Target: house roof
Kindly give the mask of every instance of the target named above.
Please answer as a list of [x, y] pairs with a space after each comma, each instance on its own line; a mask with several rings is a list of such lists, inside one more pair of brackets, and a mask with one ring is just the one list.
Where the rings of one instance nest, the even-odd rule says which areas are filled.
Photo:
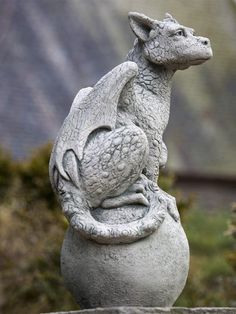
[[[170, 121], [165, 136], [165, 140], [169, 149], [169, 157], [168, 168], [181, 172], [219, 173], [224, 175], [236, 173], [236, 122], [236, 93], [235, 89], [236, 69], [235, 59], [236, 47], [234, 37], [236, 29], [236, 11], [229, 7], [233, 3], [217, 0], [213, 3], [200, 0], [190, 7], [186, 5], [186, 9], [180, 8], [175, 1], [148, 1], [149, 5], [144, 5], [142, 1], [131, 1], [120, 0], [118, 5], [116, 1], [94, 0], [26, 1], [6, 0], [1, 2], [0, 37], [1, 48], [0, 53], [0, 143], [12, 152], [15, 158], [24, 158], [34, 148], [55, 138], [56, 134], [68, 112], [73, 99], [80, 88], [93, 85], [99, 78], [115, 66], [123, 61], [133, 42], [133, 37], [127, 22], [127, 12], [137, 10], [153, 17], [162, 19], [164, 11], [169, 11], [182, 23], [194, 27], [201, 35], [211, 37], [215, 58], [207, 64], [177, 74], [174, 80]], [[205, 4], [205, 10], [201, 9]]]

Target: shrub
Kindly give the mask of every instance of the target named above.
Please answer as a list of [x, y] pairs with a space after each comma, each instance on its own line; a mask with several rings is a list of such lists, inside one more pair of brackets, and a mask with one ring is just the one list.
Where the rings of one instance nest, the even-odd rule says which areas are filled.
[[13, 186], [15, 178], [16, 171], [14, 162], [13, 161], [10, 154], [5, 151], [1, 148], [0, 149], [0, 202], [3, 202], [9, 196], [11, 187]]
[[48, 171], [48, 167], [52, 146], [51, 144], [47, 144], [34, 151], [32, 155], [26, 161], [18, 163], [17, 171], [17, 175], [20, 183], [19, 187], [19, 191], [22, 195], [25, 201], [25, 207], [28, 208], [35, 206], [35, 204], [39, 205], [44, 206], [48, 209], [52, 210], [58, 207], [58, 203], [54, 194], [51, 187]]

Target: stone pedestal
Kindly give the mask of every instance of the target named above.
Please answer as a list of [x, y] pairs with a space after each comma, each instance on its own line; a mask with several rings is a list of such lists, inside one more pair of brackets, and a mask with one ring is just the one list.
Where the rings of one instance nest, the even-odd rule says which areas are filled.
[[48, 313], [49, 314], [168, 314], [166, 313], [173, 314], [236, 314], [236, 308], [225, 307], [217, 308], [183, 308], [179, 307], [169, 308], [164, 308], [136, 307], [112, 307], [110, 308], [103, 308], [92, 309], [77, 311], [62, 312]]
[[159, 230], [148, 237], [131, 244], [109, 245], [104, 245], [98, 244], [81, 236], [71, 228], [67, 231], [61, 253], [61, 269], [67, 289], [71, 292], [75, 299], [82, 309], [96, 308], [101, 307], [105, 308], [115, 306], [129, 306], [168, 307], [172, 306], [184, 288], [187, 276], [189, 264], [189, 249], [187, 239], [180, 222], [175, 222], [168, 214], [159, 229]]

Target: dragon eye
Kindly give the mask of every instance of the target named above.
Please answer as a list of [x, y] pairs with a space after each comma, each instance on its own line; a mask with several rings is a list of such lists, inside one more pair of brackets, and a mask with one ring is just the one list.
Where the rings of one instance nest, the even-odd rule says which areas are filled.
[[185, 34], [183, 30], [179, 30], [174, 34], [177, 36], [185, 36]]

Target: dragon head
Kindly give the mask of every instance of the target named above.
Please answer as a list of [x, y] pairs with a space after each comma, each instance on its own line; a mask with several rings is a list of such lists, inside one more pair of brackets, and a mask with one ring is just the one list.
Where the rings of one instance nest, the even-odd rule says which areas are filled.
[[129, 14], [129, 20], [131, 28], [138, 39], [138, 41], [142, 46], [144, 57], [151, 62], [158, 65], [162, 65], [173, 70], [182, 70], [187, 68], [192, 65], [197, 65], [206, 61], [212, 57], [212, 51], [209, 39], [204, 37], [196, 36], [193, 29], [179, 24], [171, 15], [167, 13], [165, 19], [161, 21], [154, 20], [142, 14], [131, 12]]

